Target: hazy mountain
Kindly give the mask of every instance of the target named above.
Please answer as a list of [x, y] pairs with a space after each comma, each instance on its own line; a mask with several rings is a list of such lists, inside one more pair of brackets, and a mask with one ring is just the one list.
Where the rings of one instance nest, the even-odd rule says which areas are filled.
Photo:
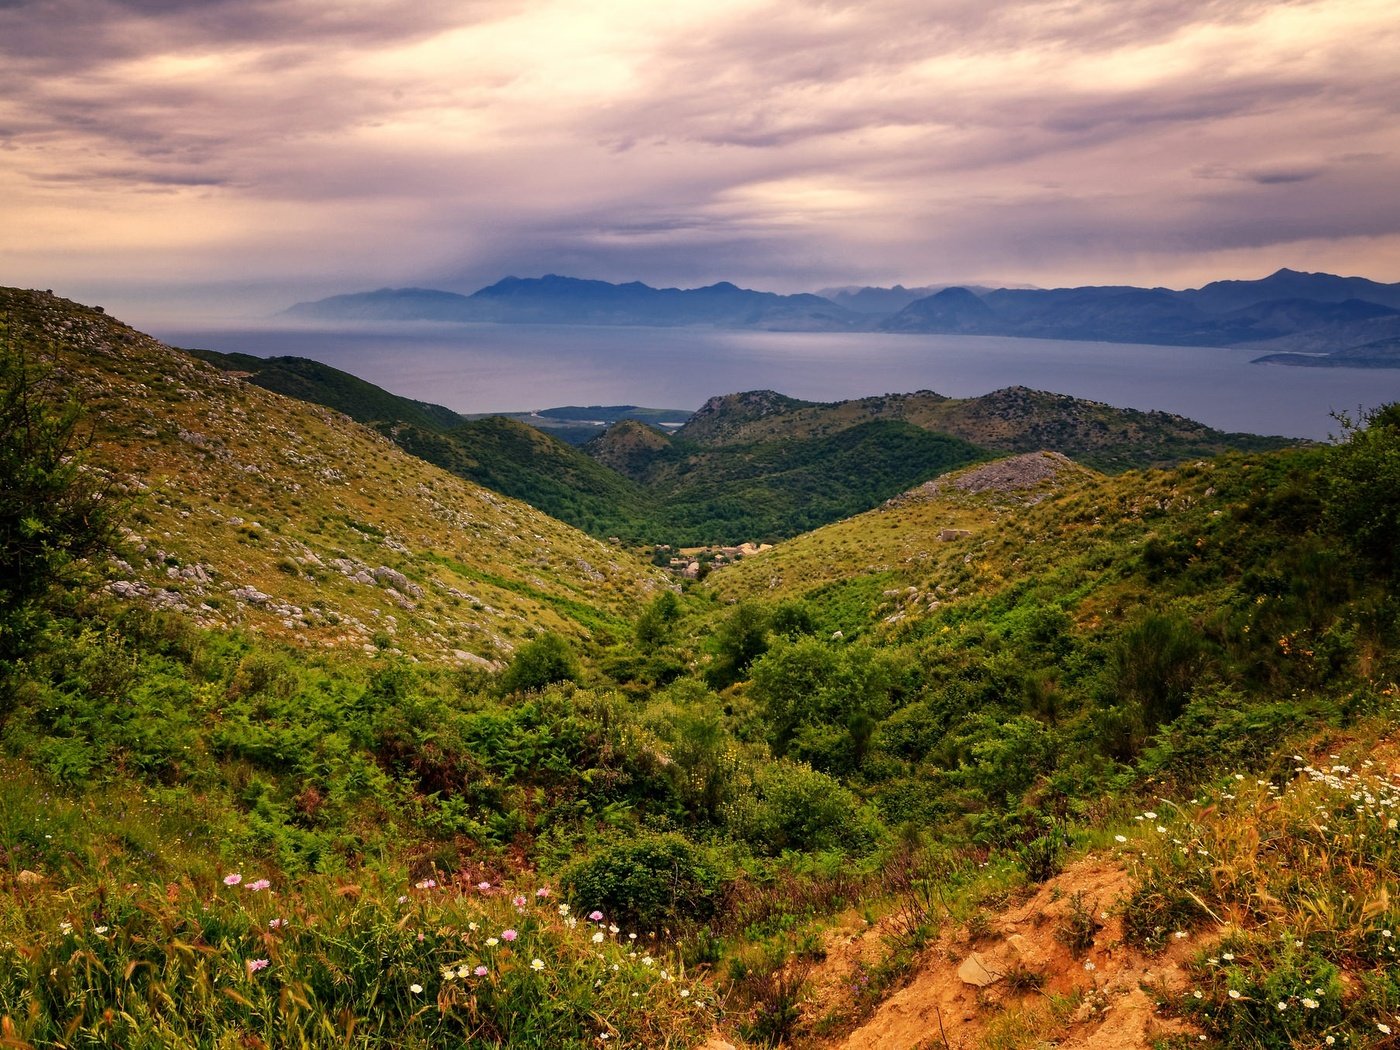
[[995, 321], [993, 310], [977, 295], [966, 288], [957, 287], [946, 289], [912, 303], [883, 325], [888, 331], [926, 331], [931, 329], [949, 332], [980, 332]]
[[1107, 286], [1049, 289], [1014, 287], [877, 288], [856, 286], [828, 289], [829, 297], [807, 294], [783, 295], [740, 288], [727, 281], [696, 289], [656, 288], [637, 281], [621, 284], [555, 275], [527, 279], [507, 277], [468, 296], [422, 288], [384, 289], [296, 304], [285, 315], [320, 321], [440, 321], [606, 325], [701, 325], [793, 331], [852, 331], [876, 329], [888, 332], [970, 334], [1191, 346], [1244, 346], [1307, 333], [1315, 335], [1316, 352], [1329, 353], [1385, 337], [1367, 333], [1358, 339], [1350, 326], [1384, 317], [1400, 308], [1400, 284], [1283, 269], [1261, 280], [1216, 282], [1190, 290]]
[[889, 287], [850, 285], [819, 289], [816, 294], [856, 313], [879, 317], [892, 315], [915, 301], [935, 294], [947, 288], [962, 287], [979, 294], [1003, 287], [1012, 288], [1029, 288], [1034, 287], [1029, 285], [944, 284], [921, 287], [906, 287], [900, 284]]
[[1308, 367], [1344, 367], [1389, 368], [1400, 367], [1400, 336], [1392, 336], [1325, 354], [1281, 353], [1266, 355], [1256, 359], [1254, 363], [1290, 365]]
[[[1400, 338], [1400, 315], [1387, 315], [1364, 320], [1334, 323], [1250, 344], [1250, 348], [1272, 353], [1326, 356], [1384, 341]], [[1297, 363], [1292, 361], [1277, 360], [1269, 363]]]
[[422, 288], [385, 288], [374, 291], [339, 295], [315, 301], [297, 303], [283, 312], [284, 316], [308, 320], [337, 321], [465, 321], [477, 319], [470, 298], [456, 293]]
[[855, 313], [883, 316], [894, 314], [912, 302], [940, 291], [943, 286], [933, 286], [909, 288], [897, 284], [892, 287], [850, 286], [820, 289], [816, 294], [833, 302], [842, 307]]
[[1284, 299], [1305, 299], [1320, 302], [1340, 303], [1350, 299], [1358, 299], [1400, 309], [1400, 283], [1386, 284], [1359, 277], [1344, 277], [1323, 273], [1311, 273], [1282, 268], [1261, 280], [1231, 280], [1214, 282], [1197, 289], [1175, 293], [1209, 312], [1220, 313], [1249, 306], [1261, 302]]
[[1400, 298], [1400, 285], [1384, 285], [1362, 279], [1282, 270], [1262, 280], [1219, 282], [1198, 290], [1179, 291], [1118, 286], [1053, 289], [1000, 289], [979, 294], [967, 289], [948, 289], [912, 303], [878, 325], [884, 331], [998, 335], [1170, 345], [1241, 346], [1310, 332], [1320, 353], [1356, 345], [1351, 327], [1394, 315]]
[[742, 289], [726, 281], [697, 289], [655, 288], [639, 282], [620, 284], [550, 274], [540, 278], [507, 277], [468, 296], [422, 289], [386, 289], [295, 304], [284, 313], [291, 317], [320, 320], [419, 320], [510, 323], [546, 323], [603, 325], [707, 325], [786, 329], [840, 330], [854, 326], [860, 319], [828, 300], [810, 294], [786, 295]]

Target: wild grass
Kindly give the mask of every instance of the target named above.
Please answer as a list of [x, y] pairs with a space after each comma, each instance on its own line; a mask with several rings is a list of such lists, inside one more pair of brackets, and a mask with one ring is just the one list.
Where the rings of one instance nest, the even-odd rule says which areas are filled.
[[1400, 855], [1400, 778], [1369, 757], [1347, 762], [1340, 751], [1311, 760], [1296, 755], [1292, 776], [1271, 781], [1239, 773], [1180, 806], [1162, 804], [1125, 848], [1139, 884], [1125, 908], [1125, 930], [1130, 938], [1151, 947], [1195, 928], [1220, 930], [1221, 938], [1192, 965], [1193, 987], [1173, 1005], [1224, 1046], [1271, 1048], [1330, 1045], [1389, 1045], [1384, 1037], [1400, 1030], [1400, 961], [1395, 944], [1400, 935], [1400, 899], [1396, 895]]
[[525, 888], [398, 878], [268, 880], [251, 868], [218, 877], [143, 884], [98, 877], [74, 886], [11, 884], [4, 895], [5, 940], [0, 941], [0, 1008], [7, 1045], [242, 1046], [400, 1046], [643, 1047], [690, 1046], [713, 1022], [715, 1003], [705, 987], [689, 978], [678, 955], [655, 934], [622, 931], [600, 912], [572, 908], [546, 886]]

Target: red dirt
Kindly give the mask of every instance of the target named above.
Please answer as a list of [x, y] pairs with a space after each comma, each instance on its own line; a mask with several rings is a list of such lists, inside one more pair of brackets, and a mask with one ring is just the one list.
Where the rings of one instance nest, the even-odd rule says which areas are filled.
[[[805, 1043], [826, 1050], [972, 1050], [989, 1034], [994, 1023], [1015, 1028], [1014, 1014], [1037, 1012], [1058, 1046], [1075, 1050], [1147, 1050], [1157, 1037], [1186, 1030], [1180, 1022], [1160, 1018], [1149, 989], [1180, 990], [1186, 983], [1181, 962], [1200, 947], [1200, 937], [1179, 939], [1161, 955], [1148, 956], [1124, 945], [1116, 905], [1131, 887], [1127, 873], [1112, 859], [1093, 857], [1078, 862], [1042, 886], [1030, 898], [992, 918], [990, 934], [973, 943], [962, 929], [947, 929], [919, 959], [911, 981], [885, 1001], [863, 1025], [847, 1036]], [[849, 923], [829, 941], [827, 960], [811, 975], [808, 1015], [818, 1017], [846, 998], [859, 964], [879, 956], [882, 930]], [[1059, 934], [1076, 900], [1102, 924], [1088, 949], [1073, 953]], [[1069, 1016], [1052, 1017], [1047, 996], [1078, 996], [1078, 1005]]]

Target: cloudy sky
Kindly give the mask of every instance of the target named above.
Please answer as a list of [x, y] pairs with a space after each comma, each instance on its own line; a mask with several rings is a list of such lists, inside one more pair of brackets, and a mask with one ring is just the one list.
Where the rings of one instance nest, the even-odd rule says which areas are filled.
[[410, 283], [470, 291], [503, 275], [565, 274], [688, 286], [724, 279], [785, 292], [849, 283], [970, 281], [1195, 285], [1220, 277], [1260, 277], [1282, 265], [1400, 281], [1400, 34], [1393, 0], [1010, 0], [864, 0], [860, 3], [722, 0], [0, 0], [0, 284], [45, 287], [133, 312], [266, 311], [323, 294]]

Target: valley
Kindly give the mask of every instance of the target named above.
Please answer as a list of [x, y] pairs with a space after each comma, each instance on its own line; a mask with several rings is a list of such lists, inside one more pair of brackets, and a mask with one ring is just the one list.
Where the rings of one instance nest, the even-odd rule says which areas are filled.
[[[101, 1045], [682, 1047], [1387, 1046], [1400, 1009], [1393, 882], [1400, 865], [1396, 586], [1400, 431], [1393, 406], [1342, 420], [1331, 445], [1219, 432], [1183, 418], [1017, 387], [963, 399], [926, 391], [822, 403], [762, 389], [716, 396], [671, 433], [622, 417], [582, 447], [502, 416], [473, 420], [309, 360], [196, 353], [167, 346], [97, 310], [43, 292], [1, 291], [0, 536], [14, 572], [0, 588], [0, 1031], [13, 1046]], [[696, 582], [651, 564], [655, 546], [776, 540]]]

